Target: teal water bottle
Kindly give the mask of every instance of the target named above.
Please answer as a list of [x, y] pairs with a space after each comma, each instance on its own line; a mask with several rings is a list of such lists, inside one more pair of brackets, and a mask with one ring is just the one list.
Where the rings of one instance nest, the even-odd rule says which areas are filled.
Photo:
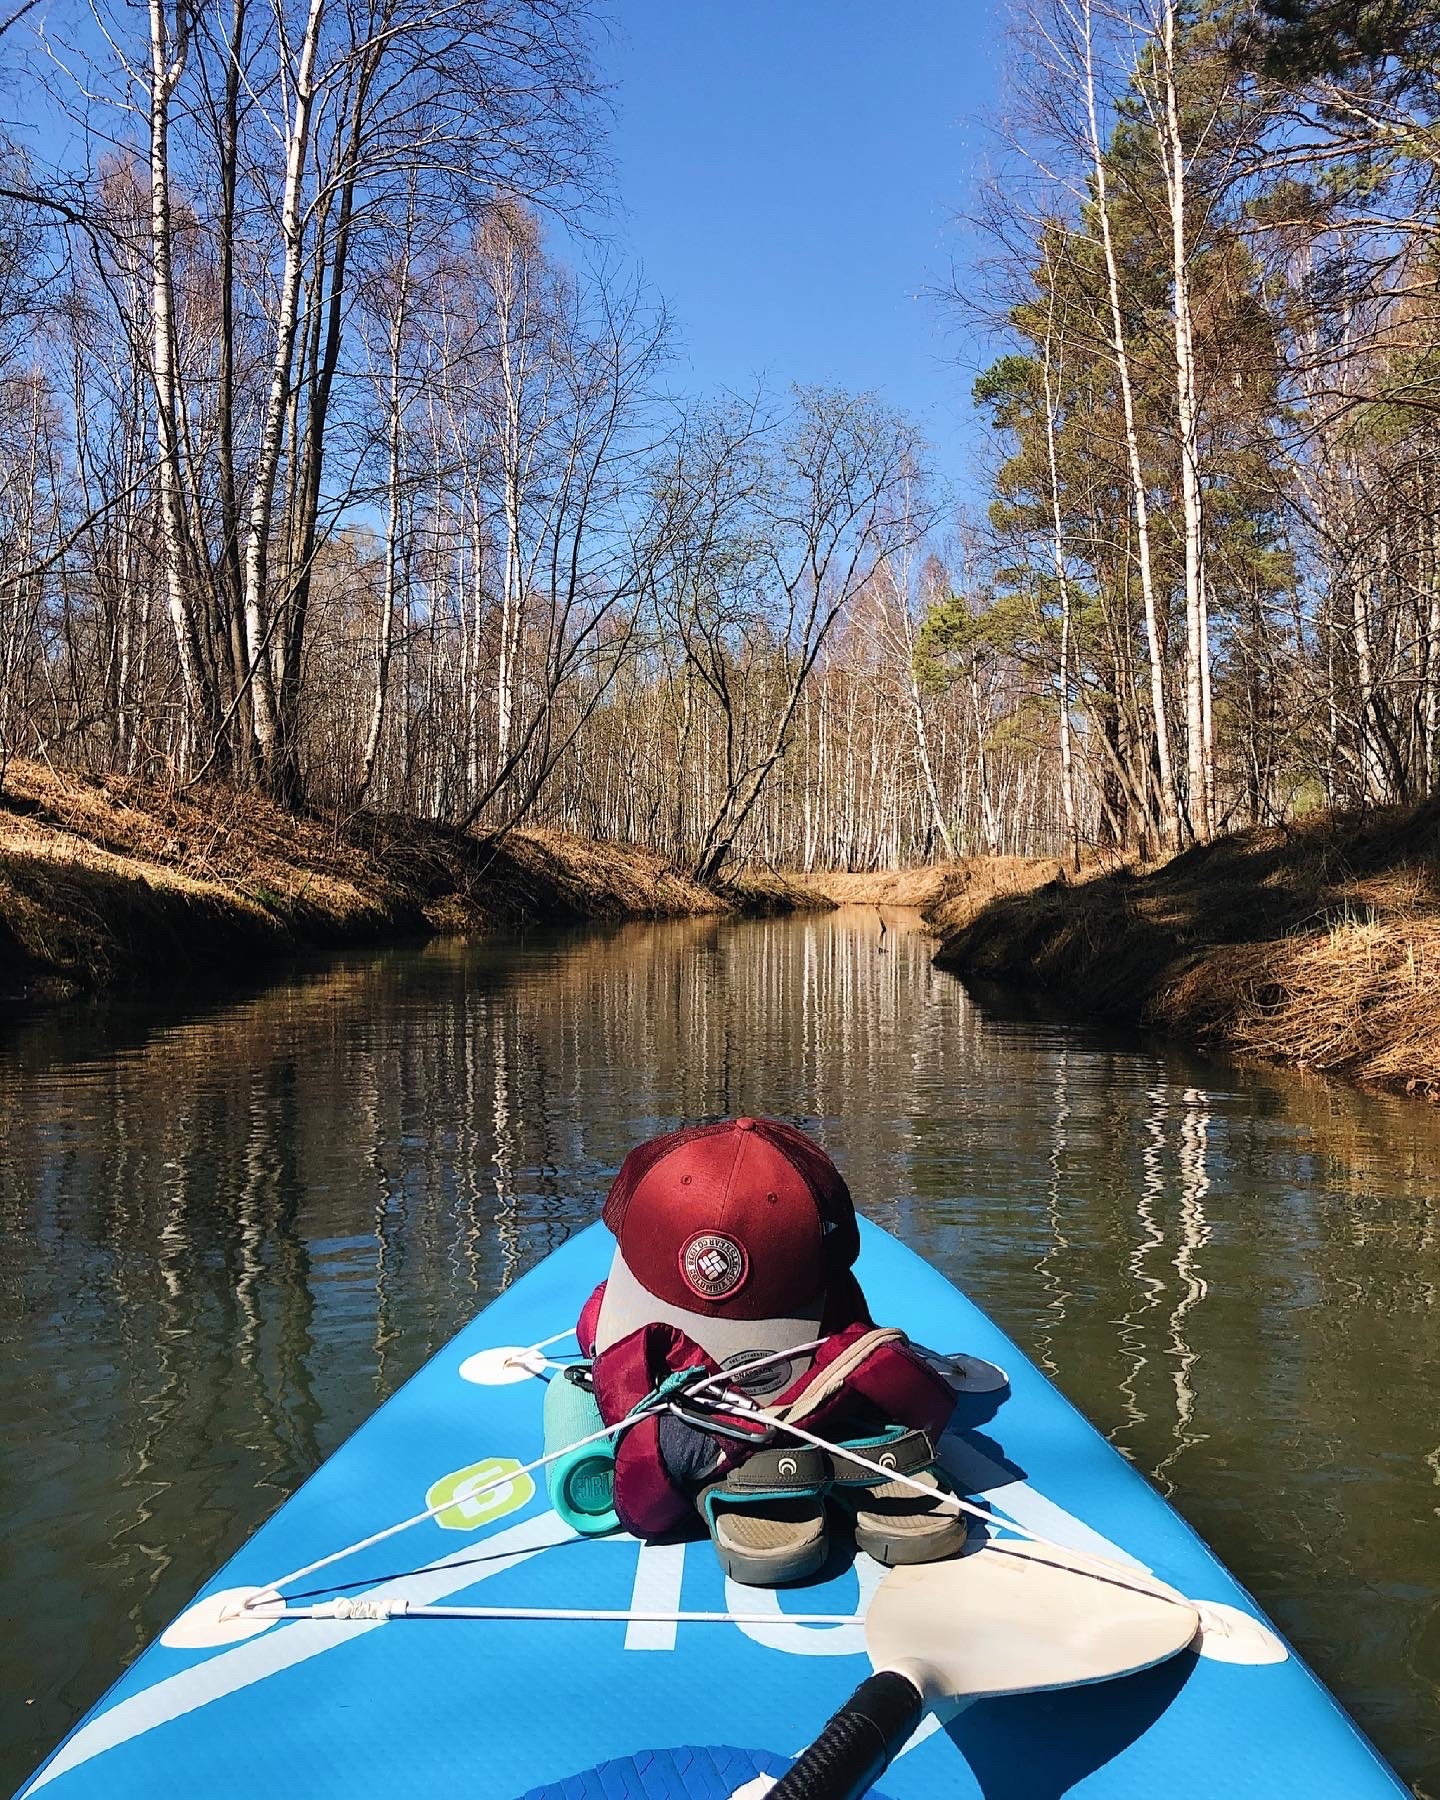
[[[614, 1443], [604, 1439], [570, 1451], [546, 1466], [547, 1487], [554, 1510], [581, 1535], [599, 1535], [619, 1529], [619, 1521], [613, 1505], [614, 1477]], [[548, 1456], [602, 1429], [605, 1424], [591, 1388], [582, 1381], [588, 1371], [576, 1368], [559, 1373], [547, 1383], [543, 1412], [544, 1450]]]

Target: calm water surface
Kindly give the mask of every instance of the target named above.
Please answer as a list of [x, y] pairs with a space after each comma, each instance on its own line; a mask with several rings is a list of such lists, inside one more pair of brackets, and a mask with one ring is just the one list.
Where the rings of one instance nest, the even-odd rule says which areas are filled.
[[873, 911], [793, 921], [696, 922], [432, 947], [333, 964], [248, 999], [168, 1014], [131, 1005], [57, 1011], [0, 1029], [0, 1507], [0, 1791], [13, 1787], [210, 1572], [365, 1416], [495, 1293], [598, 1213], [609, 1178], [633, 1142], [685, 1120], [749, 1111], [787, 1116], [817, 1131], [845, 1170], [861, 1207], [969, 1289], [1215, 1545], [1423, 1796], [1440, 1797], [1440, 1414], [1436, 1401], [1440, 1259], [1440, 1119], [1432, 1111], [979, 1010], [897, 919], [882, 943]]

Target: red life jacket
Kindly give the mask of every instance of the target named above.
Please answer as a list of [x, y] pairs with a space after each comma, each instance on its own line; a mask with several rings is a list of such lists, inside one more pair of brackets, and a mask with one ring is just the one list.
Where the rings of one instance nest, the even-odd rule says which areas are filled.
[[[846, 1371], [836, 1390], [803, 1411], [805, 1429], [828, 1438], [867, 1433], [892, 1423], [923, 1431], [938, 1440], [955, 1406], [955, 1392], [905, 1340], [885, 1336]], [[603, 1419], [613, 1425], [629, 1415], [668, 1375], [699, 1366], [716, 1375], [721, 1368], [681, 1329], [667, 1324], [647, 1324], [595, 1355], [595, 1334], [604, 1288], [602, 1282], [583, 1307], [576, 1330], [582, 1354], [592, 1358], [593, 1391]], [[661, 1415], [645, 1416], [618, 1438], [615, 1462], [615, 1510], [626, 1529], [642, 1539], [657, 1536], [679, 1525], [694, 1510], [692, 1494], [672, 1470], [661, 1450]], [[831, 1288], [821, 1329], [823, 1340], [809, 1368], [777, 1396], [766, 1398], [766, 1408], [779, 1411], [796, 1406], [811, 1388], [823, 1383], [825, 1371], [875, 1330], [858, 1283], [848, 1274]], [[706, 1479], [717, 1479], [746, 1459], [755, 1446], [712, 1438], [716, 1459]]]

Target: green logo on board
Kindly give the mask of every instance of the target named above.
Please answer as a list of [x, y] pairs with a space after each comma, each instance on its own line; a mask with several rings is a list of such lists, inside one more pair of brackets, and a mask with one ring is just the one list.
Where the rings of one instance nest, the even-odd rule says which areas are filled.
[[520, 1473], [521, 1465], [514, 1458], [497, 1458], [484, 1460], [448, 1474], [433, 1483], [426, 1493], [426, 1507], [443, 1507], [434, 1520], [440, 1527], [451, 1530], [474, 1531], [524, 1507], [535, 1494], [535, 1484], [529, 1475]]

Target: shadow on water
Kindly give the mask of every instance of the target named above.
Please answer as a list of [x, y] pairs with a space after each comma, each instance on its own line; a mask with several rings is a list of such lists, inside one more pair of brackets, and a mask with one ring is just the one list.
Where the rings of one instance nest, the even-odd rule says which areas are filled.
[[[214, 1567], [388, 1394], [495, 1293], [598, 1214], [610, 1176], [632, 1144], [683, 1119], [772, 1112], [817, 1130], [844, 1168], [861, 1206], [976, 1296], [1141, 1469], [1157, 1477], [1410, 1778], [1440, 1793], [1440, 1429], [1434, 1418], [1440, 1120], [1422, 1107], [1195, 1059], [1124, 1036], [978, 1008], [903, 921], [859, 910], [783, 921], [700, 921], [442, 943], [315, 965], [251, 994], [60, 1008], [9, 1024], [0, 1037], [0, 1400], [6, 1529], [0, 1540], [0, 1782], [17, 1782]], [[955, 1722], [993, 1800], [1002, 1797], [1009, 1711], [998, 1701]], [[1161, 1690], [1137, 1677], [1137, 1717]]]

